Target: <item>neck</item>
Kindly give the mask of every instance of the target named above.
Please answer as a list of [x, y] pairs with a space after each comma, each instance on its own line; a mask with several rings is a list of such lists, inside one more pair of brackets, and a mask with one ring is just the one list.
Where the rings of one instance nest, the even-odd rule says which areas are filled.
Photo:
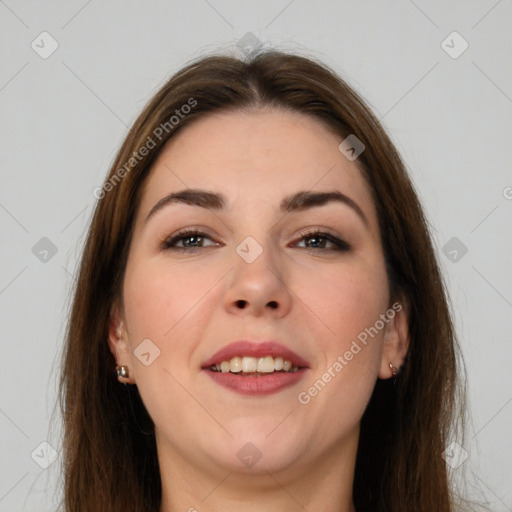
[[277, 470], [266, 470], [262, 464], [257, 472], [242, 473], [204, 461], [185, 459], [157, 435], [157, 440], [162, 487], [162, 501], [160, 512], [196, 512], [200, 511], [217, 512], [238, 512], [242, 510], [249, 512], [274, 512], [285, 510], [321, 510], [325, 512], [355, 512], [352, 497], [352, 490], [359, 431], [357, 427], [339, 446], [332, 448], [313, 459], [301, 459], [285, 468]]

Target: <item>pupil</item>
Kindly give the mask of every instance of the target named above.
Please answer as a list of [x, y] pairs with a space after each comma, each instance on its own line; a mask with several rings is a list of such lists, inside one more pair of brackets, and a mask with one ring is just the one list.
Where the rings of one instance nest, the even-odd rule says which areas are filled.
[[195, 243], [199, 243], [200, 242], [202, 238], [199, 236], [190, 236], [185, 239], [185, 245], [188, 246], [195, 246]]
[[313, 241], [313, 244], [310, 243], [310, 246], [315, 247], [317, 247], [323, 245], [318, 241], [322, 240], [321, 237], [311, 237], [309, 238], [310, 242]]

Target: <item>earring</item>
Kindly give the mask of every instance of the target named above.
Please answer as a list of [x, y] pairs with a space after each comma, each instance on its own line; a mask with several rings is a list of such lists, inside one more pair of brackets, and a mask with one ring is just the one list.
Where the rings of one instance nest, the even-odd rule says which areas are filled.
[[394, 367], [392, 363], [389, 363], [389, 366], [392, 372], [393, 377], [396, 377], [398, 374], [400, 370], [400, 368], [398, 368]]
[[122, 377], [127, 378], [129, 377], [128, 371], [128, 367], [123, 365], [124, 366], [116, 366], [116, 372], [118, 377]]

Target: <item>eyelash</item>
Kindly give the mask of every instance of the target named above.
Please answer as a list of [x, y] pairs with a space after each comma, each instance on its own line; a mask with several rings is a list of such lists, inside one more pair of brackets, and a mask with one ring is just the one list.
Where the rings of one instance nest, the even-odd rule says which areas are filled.
[[[206, 234], [198, 230], [190, 229], [178, 233], [175, 235], [164, 240], [162, 244], [162, 249], [167, 250], [172, 250], [184, 252], [191, 252], [205, 247], [178, 247], [173, 244], [187, 238], [195, 236], [212, 239]], [[343, 240], [336, 237], [330, 234], [317, 229], [313, 229], [300, 233], [300, 240], [315, 238], [325, 239], [335, 245], [335, 248], [328, 249], [324, 248], [319, 248], [325, 251], [336, 251], [345, 252], [351, 249], [350, 248], [349, 244]], [[315, 251], [319, 249], [318, 248], [304, 247], [303, 249]], [[210, 248], [214, 246], [206, 246]]]

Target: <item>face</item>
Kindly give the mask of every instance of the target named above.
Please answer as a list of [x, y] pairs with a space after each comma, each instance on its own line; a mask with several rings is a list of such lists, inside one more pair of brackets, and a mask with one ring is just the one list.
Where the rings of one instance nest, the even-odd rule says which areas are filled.
[[[260, 111], [215, 114], [202, 118], [175, 136], [159, 155], [143, 188], [124, 278], [123, 307], [113, 309], [110, 345], [118, 363], [127, 365], [156, 428], [159, 455], [218, 471], [219, 466], [232, 471], [279, 471], [289, 467], [299, 470], [356, 452], [359, 422], [378, 378], [391, 378], [389, 363], [400, 367], [406, 349], [405, 312], [391, 302], [375, 206], [368, 186], [356, 162], [349, 161], [337, 148], [342, 139], [329, 131], [320, 122], [297, 113]], [[170, 194], [192, 189], [204, 193], [174, 196]], [[121, 323], [125, 334], [116, 337], [115, 329]], [[261, 457], [253, 467], [250, 457]]]

